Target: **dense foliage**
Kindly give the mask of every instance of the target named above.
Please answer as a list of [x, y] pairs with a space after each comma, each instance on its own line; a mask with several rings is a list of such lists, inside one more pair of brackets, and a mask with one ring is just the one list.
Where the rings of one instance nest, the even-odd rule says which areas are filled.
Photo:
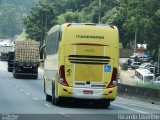
[[[37, 40], [38, 41], [42, 41], [41, 44], [42, 46], [46, 34], [49, 29], [53, 26], [57, 24], [61, 24], [67, 22], [91, 22], [98, 23], [113, 24], [118, 26], [120, 34], [120, 40], [122, 43], [124, 48], [129, 48], [134, 46], [135, 35], [137, 38], [137, 43], [144, 43], [148, 44], [148, 48], [152, 49], [157, 48], [160, 43], [160, 0], [37, 0], [38, 2], [36, 5], [35, 2], [36, 0], [1, 0], [0, 3], [0, 37], [5, 37], [7, 36], [12, 37], [16, 34], [21, 32], [23, 27], [22, 16], [24, 21], [26, 33], [28, 34], [28, 38]], [[29, 9], [34, 5], [30, 13], [28, 13]]]
[[[32, 38], [33, 38], [37, 40], [40, 40], [44, 39], [45, 33], [45, 32], [49, 30], [50, 27], [55, 25], [56, 24], [61, 24], [67, 22], [92, 22], [97, 23], [99, 22], [109, 24], [113, 24], [117, 26], [118, 26], [120, 33], [120, 39], [122, 43], [124, 48], [133, 46], [135, 37], [135, 33], [137, 38], [137, 43], [147, 43], [149, 48], [153, 49], [154, 48], [158, 48], [158, 46], [160, 42], [160, 21], [160, 1], [158, 0], [39, 0], [39, 3], [33, 8], [31, 13], [30, 14], [30, 15], [25, 18], [26, 32], [27, 32], [29, 36], [27, 37]], [[47, 17], [47, 27], [44, 18], [41, 18], [41, 17], [43, 13], [43, 16]], [[45, 4], [47, 6], [48, 6], [46, 11], [46, 7], [41, 4]], [[39, 6], [41, 6], [41, 9], [39, 9]], [[40, 39], [40, 35], [41, 35], [42, 38]], [[34, 20], [32, 19], [30, 18], [34, 18]], [[100, 14], [100, 19], [99, 17]], [[40, 21], [42, 22], [37, 22]]]
[[21, 33], [24, 27], [23, 20], [22, 18], [24, 15], [29, 13], [32, 6], [33, 7], [35, 5], [37, 0], [0, 0], [0, 39], [9, 38], [14, 38], [14, 36]]

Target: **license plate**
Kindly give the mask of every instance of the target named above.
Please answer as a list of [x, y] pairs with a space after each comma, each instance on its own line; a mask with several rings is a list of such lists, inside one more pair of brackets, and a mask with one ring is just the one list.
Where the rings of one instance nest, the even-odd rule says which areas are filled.
[[84, 90], [83, 93], [84, 94], [93, 94], [93, 91], [88, 90]]

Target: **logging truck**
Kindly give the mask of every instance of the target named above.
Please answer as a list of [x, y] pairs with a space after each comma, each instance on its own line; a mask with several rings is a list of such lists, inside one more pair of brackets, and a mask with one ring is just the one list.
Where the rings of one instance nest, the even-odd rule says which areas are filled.
[[37, 79], [38, 75], [39, 59], [39, 43], [34, 41], [16, 41], [15, 43], [14, 54], [13, 71], [13, 75], [15, 78], [24, 77], [22, 78], [29, 77], [29, 76], [35, 79]]

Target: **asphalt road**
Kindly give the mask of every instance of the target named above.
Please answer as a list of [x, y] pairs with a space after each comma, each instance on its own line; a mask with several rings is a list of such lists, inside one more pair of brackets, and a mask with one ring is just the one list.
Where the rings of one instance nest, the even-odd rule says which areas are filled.
[[107, 119], [111, 120], [120, 119], [125, 119], [126, 116], [122, 116], [120, 115], [127, 114], [131, 115], [144, 114], [158, 114], [159, 120], [160, 118], [160, 105], [157, 105], [136, 100], [119, 97], [117, 97], [117, 99], [111, 103], [111, 106], [107, 109], [98, 108], [88, 103], [82, 103], [84, 104], [76, 103], [71, 103], [71, 102], [66, 105], [61, 107], [52, 105], [52, 103], [50, 102], [45, 101], [45, 95], [43, 91], [43, 70], [39, 68], [39, 76], [37, 80], [29, 79], [17, 79], [13, 78], [13, 74], [11, 72], [7, 72], [7, 63], [2, 61], [0, 61], [0, 115], [0, 120], [6, 120], [5, 117], [13, 118], [17, 118], [19, 120], [28, 120], [36, 119], [36, 118], [40, 120], [48, 119], [57, 120], [73, 120], [86, 120], [100, 120]]

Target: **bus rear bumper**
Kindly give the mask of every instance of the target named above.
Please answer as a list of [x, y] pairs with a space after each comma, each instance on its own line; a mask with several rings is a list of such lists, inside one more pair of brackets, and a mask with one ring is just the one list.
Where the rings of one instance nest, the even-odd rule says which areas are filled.
[[76, 88], [64, 86], [60, 84], [58, 86], [58, 97], [67, 97], [79, 99], [103, 99], [112, 100], [116, 99], [117, 91], [117, 87], [109, 88], [105, 89], [101, 89], [85, 88]]

